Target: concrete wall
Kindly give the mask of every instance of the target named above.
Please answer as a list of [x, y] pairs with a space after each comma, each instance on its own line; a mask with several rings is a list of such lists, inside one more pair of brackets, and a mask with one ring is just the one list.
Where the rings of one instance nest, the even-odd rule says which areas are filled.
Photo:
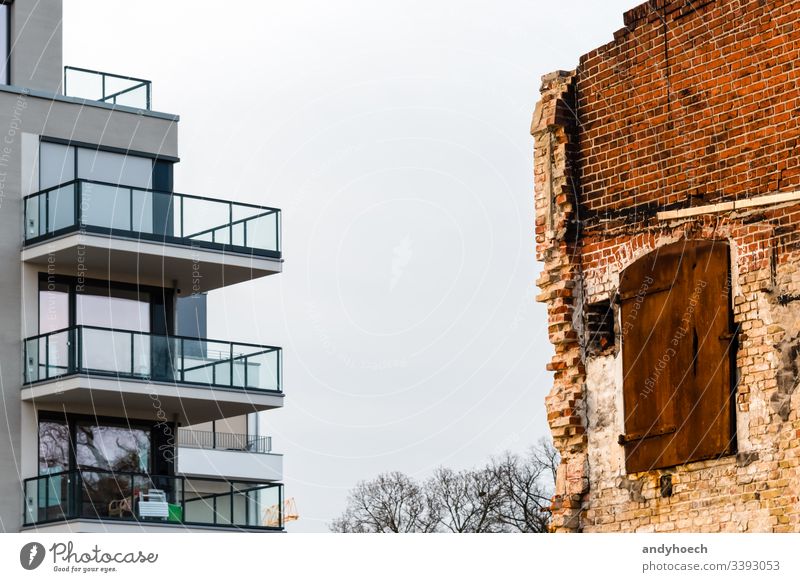
[[15, 0], [11, 7], [11, 56], [10, 81], [12, 85], [55, 93], [61, 92], [63, 81], [62, 35], [62, 0]]

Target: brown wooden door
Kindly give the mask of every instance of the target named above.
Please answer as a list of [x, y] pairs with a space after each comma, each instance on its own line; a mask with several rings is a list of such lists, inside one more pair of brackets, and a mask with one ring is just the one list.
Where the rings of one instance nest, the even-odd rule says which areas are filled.
[[730, 362], [730, 347], [732, 343], [730, 304], [728, 294], [729, 256], [727, 243], [717, 241], [685, 241], [662, 248], [634, 263], [623, 272], [620, 283], [621, 311], [620, 326], [624, 375], [623, 386], [625, 433], [620, 440], [625, 447], [627, 472], [645, 471], [716, 456], [733, 451]]

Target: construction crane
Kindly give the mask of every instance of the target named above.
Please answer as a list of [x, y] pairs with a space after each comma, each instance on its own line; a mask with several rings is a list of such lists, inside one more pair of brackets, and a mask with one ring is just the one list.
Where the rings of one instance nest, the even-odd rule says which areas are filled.
[[[269, 527], [281, 527], [281, 504], [275, 504], [264, 509], [262, 516], [262, 525]], [[283, 503], [282, 519], [283, 523], [298, 520], [299, 518], [294, 498], [287, 498]]]

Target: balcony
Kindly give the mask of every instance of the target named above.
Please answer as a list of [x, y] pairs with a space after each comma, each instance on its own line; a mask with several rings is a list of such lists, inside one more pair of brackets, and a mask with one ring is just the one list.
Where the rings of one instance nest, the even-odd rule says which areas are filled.
[[161, 335], [88, 326], [76, 326], [24, 339], [23, 352], [25, 367], [22, 399], [43, 403], [124, 410], [132, 417], [137, 414], [153, 415], [156, 399], [159, 410], [187, 425], [240, 415], [282, 406], [282, 353], [279, 347]]
[[91, 531], [91, 527], [81, 526], [81, 522], [102, 520], [104, 530], [113, 529], [112, 524], [123, 525], [128, 524], [128, 530], [155, 529], [169, 525], [180, 529], [227, 528], [280, 531], [283, 526], [283, 488], [281, 484], [150, 475], [150, 474], [81, 469], [44, 475], [24, 480], [24, 526], [34, 526], [45, 531], [49, 529], [58, 530], [58, 525], [71, 521], [70, 531]]
[[147, 80], [75, 67], [67, 66], [64, 69], [64, 95], [116, 105], [121, 105], [144, 110], [151, 110], [151, 82]]
[[157, 191], [83, 179], [77, 179], [24, 197], [24, 246], [21, 259], [66, 274], [82, 273], [86, 276], [100, 272], [101, 277], [165, 286], [166, 278], [185, 294], [203, 292], [281, 271], [280, 209], [182, 194]]
[[283, 456], [271, 453], [271, 437], [267, 437], [208, 431], [198, 431], [178, 428], [177, 473], [184, 475], [224, 477], [248, 480], [282, 481]]

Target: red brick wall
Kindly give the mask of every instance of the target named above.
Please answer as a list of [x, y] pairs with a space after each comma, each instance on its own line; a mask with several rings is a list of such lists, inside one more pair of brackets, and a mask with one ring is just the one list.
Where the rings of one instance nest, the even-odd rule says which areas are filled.
[[780, 0], [724, 0], [691, 2], [663, 0], [642, 5], [626, 14], [627, 27], [616, 34], [614, 41], [581, 57], [576, 76], [577, 105], [580, 127], [578, 142], [582, 201], [590, 212], [599, 213], [656, 202], [660, 205], [693, 204], [800, 187], [800, 158], [795, 154], [800, 133], [800, 3]]
[[[556, 485], [553, 528], [557, 531], [800, 531], [800, 390], [786, 384], [786, 373], [800, 363], [790, 361], [800, 344], [800, 204], [792, 202], [740, 211], [714, 212], [694, 217], [660, 220], [656, 212], [800, 189], [800, 156], [796, 148], [800, 128], [800, 2], [752, 0], [654, 0], [629, 11], [614, 41], [581, 57], [576, 71], [545, 75], [531, 130], [535, 140], [536, 253], [543, 266], [538, 299], [548, 306], [548, 336], [553, 346], [553, 385], [546, 401], [551, 432], [563, 459]], [[740, 328], [736, 367], [737, 456], [628, 475], [617, 436], [625, 431], [619, 409], [621, 389], [619, 349], [597, 354], [586, 349], [587, 306], [614, 298], [621, 271], [646, 254], [682, 239], [727, 240], [731, 249], [731, 296], [734, 318]], [[674, 481], [674, 495], [662, 499], [658, 479], [668, 473]]]

